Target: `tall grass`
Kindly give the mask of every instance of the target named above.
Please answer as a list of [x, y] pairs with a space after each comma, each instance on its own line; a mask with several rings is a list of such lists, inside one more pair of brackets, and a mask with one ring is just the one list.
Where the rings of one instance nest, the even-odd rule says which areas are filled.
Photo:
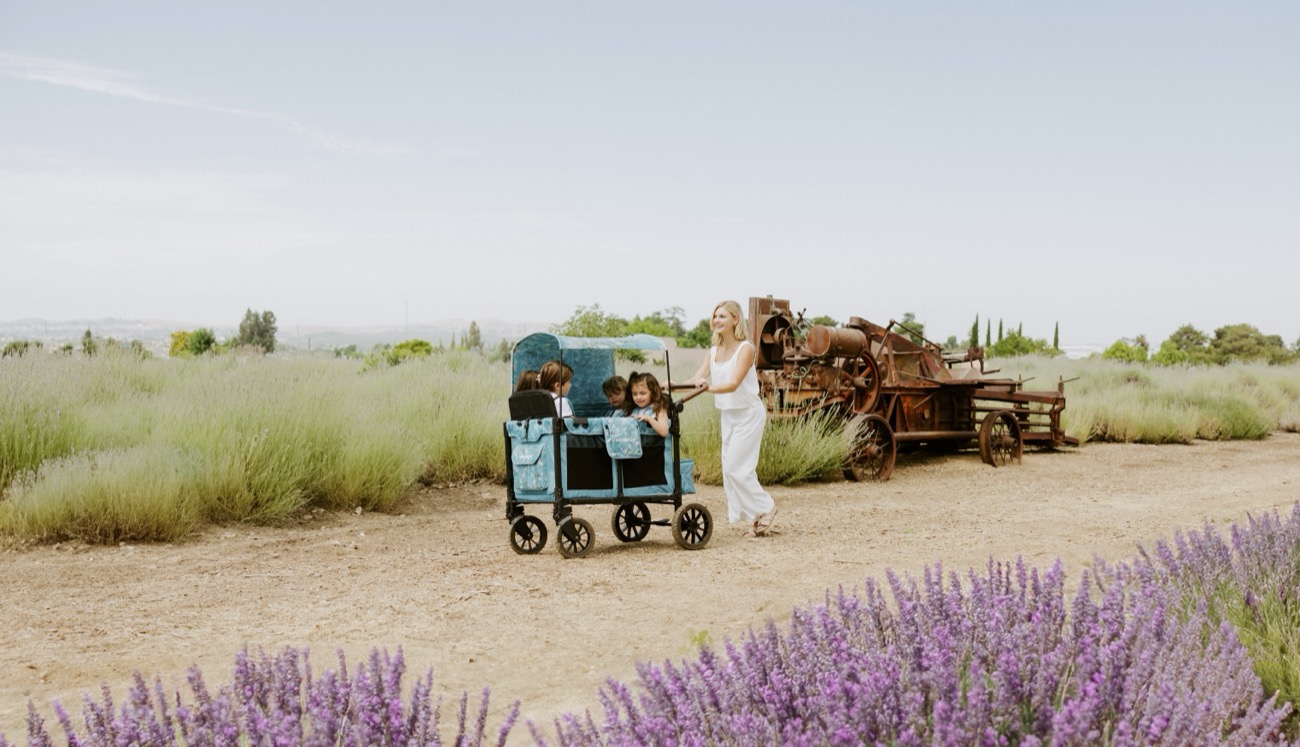
[[1151, 443], [1189, 443], [1196, 439], [1221, 440], [1257, 440], [1276, 430], [1300, 431], [1300, 365], [1274, 366], [1258, 363], [1211, 366], [1158, 367], [1123, 363], [1097, 358], [1074, 360], [1030, 356], [989, 362], [991, 367], [1002, 369], [995, 375], [1028, 379], [1027, 389], [1051, 389], [1063, 378], [1068, 402], [1061, 421], [1066, 433], [1082, 440]]
[[[29, 356], [4, 363], [0, 393], [0, 531], [40, 541], [78, 537], [89, 541], [172, 540], [184, 537], [204, 522], [280, 522], [306, 507], [390, 509], [417, 480], [501, 479], [505, 470], [500, 431], [509, 383], [506, 368], [471, 354], [454, 353], [360, 373], [356, 362], [324, 358], [225, 357], [150, 362], [112, 353], [95, 357]], [[143, 522], [140, 512], [156, 513], [156, 520]]]
[[201, 522], [201, 507], [189, 489], [192, 463], [174, 449], [150, 444], [123, 450], [109, 450], [54, 459], [44, 463], [37, 472], [21, 475], [8, 504], [3, 507], [3, 527], [13, 534], [54, 541], [72, 539], [103, 543], [142, 540], [173, 540], [193, 532]]
[[[503, 422], [510, 383], [508, 367], [470, 353], [452, 352], [364, 371], [356, 361], [319, 357], [228, 356], [173, 360], [144, 360], [110, 349], [96, 357], [33, 355], [0, 360], [0, 532], [41, 541], [75, 536], [94, 541], [174, 540], [209, 522], [279, 522], [310, 506], [340, 509], [390, 510], [414, 484], [504, 479]], [[1059, 378], [1069, 379], [1063, 427], [1081, 439], [1183, 444], [1196, 439], [1258, 439], [1277, 429], [1300, 430], [1300, 366], [1274, 367], [1254, 363], [1210, 368], [1154, 368], [1101, 360], [1077, 361], [1030, 357], [999, 361], [1001, 376], [1030, 378], [1029, 389], [1054, 388]], [[769, 421], [757, 471], [763, 483], [788, 484], [838, 474], [852, 439], [851, 426], [839, 420]], [[707, 394], [688, 404], [683, 419], [683, 454], [695, 459], [701, 483], [720, 484], [720, 420]], [[134, 506], [149, 506], [167, 520], [145, 521], [122, 508], [128, 491]]]
[[[764, 432], [757, 471], [760, 482], [767, 484], [793, 484], [839, 474], [857, 429], [853, 423], [830, 415], [822, 415], [796, 420], [769, 419]], [[722, 484], [720, 413], [712, 406], [711, 395], [704, 394], [692, 401], [684, 411], [681, 425], [683, 455], [694, 459], [698, 480], [706, 484]]]

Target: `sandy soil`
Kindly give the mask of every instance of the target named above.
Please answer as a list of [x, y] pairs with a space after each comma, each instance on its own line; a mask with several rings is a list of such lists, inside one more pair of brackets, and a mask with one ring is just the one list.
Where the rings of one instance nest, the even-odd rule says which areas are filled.
[[212, 685], [226, 680], [236, 650], [310, 645], [318, 666], [331, 666], [339, 648], [355, 663], [373, 647], [403, 648], [412, 674], [432, 667], [442, 689], [452, 697], [490, 685], [496, 710], [518, 698], [525, 716], [546, 724], [558, 712], [598, 707], [595, 693], [606, 676], [631, 679], [636, 660], [680, 659], [704, 634], [717, 643], [822, 596], [827, 587], [856, 586], [887, 568], [916, 573], [939, 559], [951, 570], [1021, 555], [1037, 566], [1060, 557], [1074, 575], [1094, 558], [1121, 559], [1180, 528], [1229, 523], [1300, 500], [1300, 434], [1277, 434], [1262, 442], [1153, 446], [1096, 444], [1054, 453], [1027, 453], [1022, 465], [992, 469], [972, 454], [903, 459], [889, 483], [856, 484], [839, 481], [772, 491], [781, 509], [780, 534], [754, 540], [727, 524], [721, 488], [703, 486], [697, 497], [720, 522], [707, 549], [693, 553], [677, 549], [667, 528], [654, 528], [644, 542], [622, 546], [609, 529], [610, 506], [579, 509], [596, 528], [596, 547], [585, 560], [564, 560], [551, 541], [539, 556], [518, 556], [508, 547], [503, 487], [484, 484], [431, 489], [413, 496], [401, 515], [328, 515], [283, 528], [221, 527], [180, 545], [101, 547], [67, 545], [0, 550], [0, 598], [5, 631], [0, 641], [0, 733], [19, 738], [29, 698], [47, 715], [53, 697], [71, 705], [106, 682], [119, 694], [135, 669], [178, 685], [191, 662], [200, 664]]

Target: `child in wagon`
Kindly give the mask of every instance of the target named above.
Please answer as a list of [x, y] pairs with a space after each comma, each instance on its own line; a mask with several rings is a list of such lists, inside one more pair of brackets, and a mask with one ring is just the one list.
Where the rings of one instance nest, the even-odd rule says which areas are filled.
[[667, 436], [669, 429], [669, 402], [655, 376], [650, 373], [634, 373], [630, 376], [628, 386], [634, 407], [631, 411], [630, 416], [648, 424], [659, 436]]
[[541, 367], [539, 374], [540, 388], [550, 393], [555, 403], [558, 416], [564, 418], [573, 417], [573, 410], [567, 395], [572, 384], [573, 371], [570, 365], [554, 360], [546, 363]]
[[633, 405], [627, 396], [628, 382], [622, 376], [614, 375], [604, 381], [602, 385], [602, 390], [606, 397], [611, 409], [609, 417], [629, 416]]

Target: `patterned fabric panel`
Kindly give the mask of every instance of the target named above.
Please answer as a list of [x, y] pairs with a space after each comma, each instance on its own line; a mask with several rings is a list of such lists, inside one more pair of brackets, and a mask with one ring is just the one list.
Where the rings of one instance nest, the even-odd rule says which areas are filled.
[[642, 457], [641, 432], [639, 426], [641, 422], [628, 418], [604, 418], [602, 423], [606, 449], [610, 457], [614, 459], [635, 459]]

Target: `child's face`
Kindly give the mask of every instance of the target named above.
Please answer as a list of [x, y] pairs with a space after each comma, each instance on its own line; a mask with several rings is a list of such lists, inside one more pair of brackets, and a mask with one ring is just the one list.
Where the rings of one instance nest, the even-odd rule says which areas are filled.
[[561, 387], [561, 396], [567, 396], [570, 391], [572, 384], [572, 379], [563, 383]]
[[626, 389], [620, 389], [614, 392], [605, 394], [611, 407], [618, 408], [622, 407], [626, 400]]
[[648, 386], [642, 382], [631, 386], [631, 392], [633, 400], [637, 407], [647, 407], [651, 402], [651, 394]]

